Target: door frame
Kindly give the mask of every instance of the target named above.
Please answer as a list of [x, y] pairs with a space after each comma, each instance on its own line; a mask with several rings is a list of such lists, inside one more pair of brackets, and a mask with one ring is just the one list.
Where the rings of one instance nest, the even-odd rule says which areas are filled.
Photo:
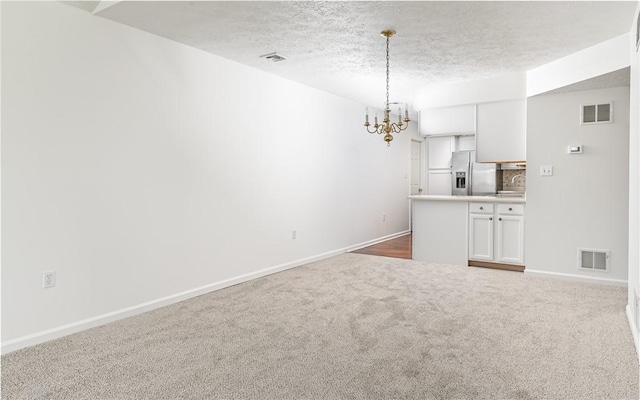
[[[426, 138], [417, 139], [412, 137], [411, 140], [411, 148], [415, 142], [420, 144], [420, 163], [419, 167], [420, 177], [419, 187], [422, 188], [422, 194], [425, 194], [426, 180], [427, 171], [426, 170]], [[409, 230], [412, 231], [413, 223], [414, 207], [414, 203], [412, 200], [410, 203], [410, 209]], [[411, 175], [409, 182], [409, 192], [411, 195], [411, 187], [412, 177]], [[411, 164], [412, 149], [410, 149], [410, 162]], [[410, 168], [412, 174], [413, 172], [412, 168]]]

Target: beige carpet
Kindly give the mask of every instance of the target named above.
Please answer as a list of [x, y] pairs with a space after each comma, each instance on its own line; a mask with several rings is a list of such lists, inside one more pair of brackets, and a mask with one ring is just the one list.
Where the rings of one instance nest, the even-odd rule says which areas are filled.
[[347, 254], [225, 289], [168, 307], [2, 356], [2, 397], [10, 399], [637, 399], [639, 372], [629, 327], [624, 313], [626, 289], [527, 277], [521, 273], [433, 264], [357, 254]]

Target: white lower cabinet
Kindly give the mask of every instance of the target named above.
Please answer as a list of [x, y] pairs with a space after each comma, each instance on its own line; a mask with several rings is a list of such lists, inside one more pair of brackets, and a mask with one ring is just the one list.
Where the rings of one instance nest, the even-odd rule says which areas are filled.
[[524, 204], [498, 203], [469, 203], [469, 260], [518, 265], [524, 265]]
[[503, 215], [498, 217], [498, 224], [496, 245], [497, 255], [497, 262], [509, 264], [524, 265], [524, 216]]
[[494, 233], [493, 210], [493, 204], [489, 203], [470, 203], [469, 226], [469, 259], [484, 261], [493, 261], [494, 255]]

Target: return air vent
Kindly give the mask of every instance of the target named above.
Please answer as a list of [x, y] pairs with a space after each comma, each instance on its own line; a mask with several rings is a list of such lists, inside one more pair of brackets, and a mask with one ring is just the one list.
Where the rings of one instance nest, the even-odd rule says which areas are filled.
[[581, 124], [585, 124], [606, 123], [612, 122], [612, 116], [613, 110], [612, 103], [603, 103], [605, 104], [583, 105], [581, 107]]
[[605, 271], [609, 271], [609, 264], [610, 252], [606, 250], [578, 249], [578, 268], [586, 270]]

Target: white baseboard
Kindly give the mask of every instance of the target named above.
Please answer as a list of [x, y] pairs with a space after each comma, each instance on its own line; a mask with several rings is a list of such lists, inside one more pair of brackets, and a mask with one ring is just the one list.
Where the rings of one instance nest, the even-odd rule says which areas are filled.
[[628, 304], [625, 308], [626, 315], [628, 320], [632, 335], [638, 360], [638, 364], [640, 365], [640, 339], [638, 333], [638, 327], [635, 325], [634, 318], [631, 314], [631, 308]]
[[525, 267], [524, 273], [527, 275], [548, 277], [567, 280], [579, 282], [590, 283], [594, 283], [610, 285], [623, 287], [627, 288], [628, 284], [627, 280], [614, 279], [608, 278], [603, 278], [584, 276], [571, 274], [551, 272], [546, 271], [534, 270], [529, 269]]
[[403, 231], [354, 245], [264, 269], [222, 281], [209, 284], [182, 292], [140, 304], [82, 320], [3, 342], [2, 341], [0, 353], [4, 354], [65, 336], [149, 311], [234, 285], [324, 259], [365, 247], [384, 241], [409, 234], [411, 231]]

